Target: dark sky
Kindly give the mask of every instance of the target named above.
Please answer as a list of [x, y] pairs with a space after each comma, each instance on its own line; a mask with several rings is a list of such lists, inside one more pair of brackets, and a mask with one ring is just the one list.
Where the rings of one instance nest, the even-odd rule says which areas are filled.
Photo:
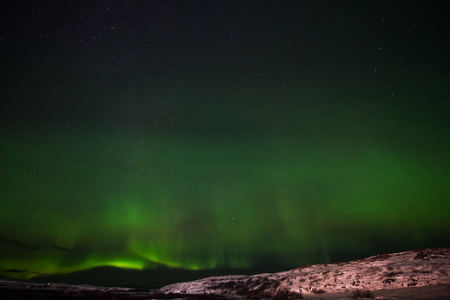
[[206, 274], [280, 270], [306, 264], [354, 259], [383, 252], [449, 246], [450, 144], [449, 140], [450, 60], [449, 4], [444, 1], [150, 1], [2, 1], [0, 13], [0, 50], [1, 54], [0, 119], [1, 149], [0, 274], [17, 278], [38, 278], [77, 272], [80, 282], [125, 285], [131, 283], [100, 276], [97, 268], [120, 268], [134, 272], [133, 278], [152, 272], [145, 286], [161, 284], [155, 278], [169, 272], [167, 282], [189, 278], [186, 272]]

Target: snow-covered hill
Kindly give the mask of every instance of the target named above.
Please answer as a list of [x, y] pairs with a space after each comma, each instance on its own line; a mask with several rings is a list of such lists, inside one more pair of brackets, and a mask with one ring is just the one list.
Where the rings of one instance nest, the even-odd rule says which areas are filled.
[[385, 290], [436, 285], [450, 285], [450, 248], [439, 248], [408, 251], [394, 254], [383, 254], [345, 263], [309, 265], [288, 271], [270, 274], [261, 274], [250, 276], [235, 275], [231, 276], [211, 277], [190, 282], [177, 283], [160, 288], [159, 293], [166, 294], [199, 295], [212, 295], [230, 297], [278, 298], [297, 297], [312, 295], [324, 295], [330, 293], [337, 293], [357, 291], [363, 292], [368, 291]]
[[102, 287], [86, 285], [55, 284], [51, 283], [45, 284], [14, 280], [0, 277], [0, 299], [134, 299], [194, 299], [263, 298], [284, 299], [295, 298], [318, 299], [347, 299], [351, 297], [366, 297], [380, 299], [450, 299], [450, 248], [439, 248], [410, 251], [392, 254], [383, 254], [359, 260], [343, 263], [316, 265], [308, 265], [289, 271], [270, 274], [261, 274], [250, 276], [235, 275], [216, 277], [211, 277], [195, 281], [172, 284], [157, 290], [109, 287]]

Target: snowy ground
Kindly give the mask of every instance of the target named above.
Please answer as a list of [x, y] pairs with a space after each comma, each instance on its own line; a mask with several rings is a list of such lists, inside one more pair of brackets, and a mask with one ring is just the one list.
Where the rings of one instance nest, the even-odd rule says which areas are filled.
[[441, 292], [446, 292], [450, 299], [450, 249], [446, 248], [428, 249], [389, 254], [384, 254], [345, 263], [314, 265], [305, 266], [289, 271], [270, 274], [261, 274], [250, 276], [234, 276], [212, 277], [191, 282], [173, 284], [158, 290], [163, 293], [188, 294], [204, 294], [221, 295], [231, 297], [255, 297], [259, 298], [282, 297], [296, 297], [312, 295], [316, 298], [320, 295], [343, 294], [350, 295], [358, 290], [363, 291], [391, 290], [392, 293], [398, 289], [418, 287], [435, 286], [446, 287]]
[[229, 298], [282, 299], [349, 299], [357, 293], [361, 296], [377, 299], [450, 299], [450, 248], [441, 248], [410, 251], [392, 254], [384, 254], [345, 263], [314, 265], [309, 265], [288, 271], [270, 274], [261, 274], [249, 276], [237, 275], [211, 277], [195, 281], [172, 284], [157, 290], [92, 286], [88, 285], [42, 284], [0, 278], [0, 299], [137, 299], [225, 299]]

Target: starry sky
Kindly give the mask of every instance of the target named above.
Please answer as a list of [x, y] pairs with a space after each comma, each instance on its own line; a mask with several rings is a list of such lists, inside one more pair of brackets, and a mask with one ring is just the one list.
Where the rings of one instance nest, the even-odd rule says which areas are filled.
[[0, 139], [0, 275], [12, 278], [112, 285], [156, 287], [169, 283], [211, 275], [281, 271], [307, 264], [345, 261], [382, 253], [429, 247], [450, 247], [450, 188], [450, 43], [449, 4], [443, 2], [413, 1], [102, 1], [3, 1], [0, 8]]

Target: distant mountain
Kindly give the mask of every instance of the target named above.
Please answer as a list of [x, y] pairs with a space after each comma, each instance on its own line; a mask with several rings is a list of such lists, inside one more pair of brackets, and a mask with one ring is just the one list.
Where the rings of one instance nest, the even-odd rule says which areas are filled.
[[[229, 298], [243, 297], [258, 298], [276, 298], [280, 299], [309, 297], [313, 295], [320, 298], [344, 293], [348, 296], [356, 298], [360, 297], [373, 298], [377, 291], [383, 291], [383, 295], [398, 293], [403, 295], [425, 293], [437, 293], [433, 299], [450, 299], [450, 248], [439, 248], [437, 249], [423, 249], [391, 254], [383, 254], [349, 262], [331, 264], [309, 265], [288, 271], [270, 274], [261, 274], [250, 276], [234, 275], [230, 276], [212, 277], [194, 281], [172, 284], [161, 288], [158, 292], [162, 294], [223, 296]], [[434, 285], [435, 289], [421, 289], [417, 287], [429, 287]], [[425, 299], [417, 296], [416, 299]]]

